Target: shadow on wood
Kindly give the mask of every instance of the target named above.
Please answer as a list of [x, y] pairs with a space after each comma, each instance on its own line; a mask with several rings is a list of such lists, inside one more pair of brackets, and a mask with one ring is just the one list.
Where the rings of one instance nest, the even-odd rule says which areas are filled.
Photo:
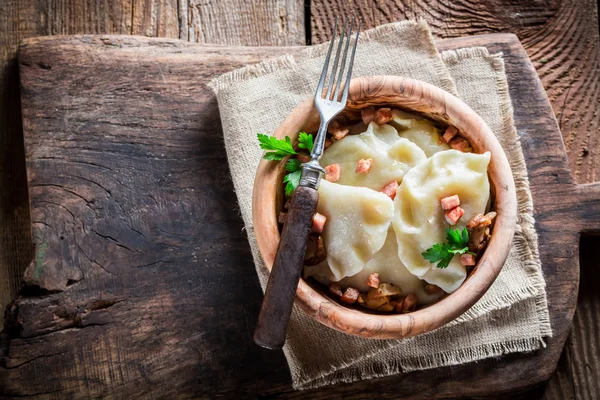
[[25, 168], [25, 161], [21, 115], [18, 66], [15, 59], [6, 65], [0, 78], [0, 174], [0, 238], [0, 255], [2, 255], [0, 273], [0, 305], [4, 305], [15, 299], [21, 287], [23, 274], [33, 255], [33, 247], [31, 239], [31, 227], [29, 211], [28, 191]]

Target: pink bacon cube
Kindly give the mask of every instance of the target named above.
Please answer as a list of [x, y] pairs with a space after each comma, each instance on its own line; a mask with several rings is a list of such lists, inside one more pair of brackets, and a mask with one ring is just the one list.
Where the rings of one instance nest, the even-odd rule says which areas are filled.
[[339, 164], [332, 164], [330, 165], [329, 165], [324, 168], [325, 172], [325, 178], [327, 181], [334, 182], [338, 181], [340, 178], [341, 169]]
[[388, 184], [382, 189], [382, 193], [386, 194], [388, 196], [393, 200], [394, 200], [399, 186], [397, 181], [394, 180]]
[[464, 214], [464, 210], [460, 207], [456, 207], [451, 210], [446, 212], [445, 214], [445, 218], [447, 222], [451, 225], [455, 225], [458, 221]]
[[458, 132], [456, 128], [452, 126], [449, 126], [444, 133], [442, 137], [445, 142], [448, 143], [456, 136]]
[[363, 159], [359, 160], [355, 171], [357, 173], [368, 173], [369, 170], [373, 161], [374, 160], [370, 158], [368, 159]]
[[443, 198], [440, 200], [441, 206], [444, 210], [445, 211], [449, 211], [456, 207], [460, 205], [460, 200], [458, 195], [454, 195]]
[[313, 219], [312, 227], [312, 231], [316, 233], [322, 233], [324, 229], [324, 226], [326, 222], [327, 217], [317, 212], [314, 216]]
[[473, 254], [465, 253], [466, 254], [462, 254], [460, 258], [460, 261], [463, 266], [474, 266], [476, 263], [475, 257]]

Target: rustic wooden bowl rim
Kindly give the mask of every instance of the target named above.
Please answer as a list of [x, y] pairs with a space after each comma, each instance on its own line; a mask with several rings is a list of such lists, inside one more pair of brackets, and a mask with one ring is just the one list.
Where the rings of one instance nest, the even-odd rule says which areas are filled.
[[[350, 83], [348, 109], [358, 109], [371, 105], [386, 105], [419, 112], [434, 120], [455, 126], [471, 143], [477, 153], [491, 151], [491, 161], [488, 170], [492, 192], [495, 196], [495, 210], [498, 214], [490, 243], [473, 271], [458, 290], [436, 303], [408, 314], [377, 315], [344, 306], [320, 293], [301, 278], [296, 293], [296, 303], [301, 309], [320, 323], [342, 332], [368, 338], [387, 339], [411, 336], [435, 329], [451, 321], [466, 311], [480, 299], [497, 277], [508, 255], [512, 242], [517, 216], [517, 202], [513, 176], [506, 156], [498, 141], [488, 126], [470, 107], [454, 96], [428, 83], [398, 76], [357, 77]], [[255, 179], [253, 197], [253, 221], [258, 247], [267, 269], [271, 270], [279, 241], [277, 189], [281, 187], [283, 164], [261, 160]], [[318, 117], [311, 98], [304, 101], [293, 110], [275, 132], [275, 136], [282, 138], [287, 135], [295, 140], [299, 131], [306, 130], [307, 126], [314, 126]]]

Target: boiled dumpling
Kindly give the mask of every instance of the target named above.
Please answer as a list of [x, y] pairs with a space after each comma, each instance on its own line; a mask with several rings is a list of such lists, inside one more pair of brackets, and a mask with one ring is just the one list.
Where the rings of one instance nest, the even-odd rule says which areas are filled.
[[353, 275], [361, 271], [365, 265], [383, 246], [392, 220], [394, 207], [391, 199], [383, 193], [366, 188], [341, 185], [322, 180], [320, 184], [317, 211], [328, 218], [322, 235], [327, 253], [326, 266], [305, 267], [307, 276], [316, 275], [327, 276], [330, 280], [338, 281], [347, 276]]
[[[340, 180], [336, 182], [343, 185], [367, 187], [374, 190], [379, 191], [393, 180], [400, 182], [408, 170], [420, 162], [426, 159], [425, 153], [416, 145], [409, 140], [399, 137], [396, 129], [389, 125], [377, 125], [372, 121], [366, 131], [358, 135], [352, 135], [332, 144], [325, 152], [320, 162], [324, 166], [335, 164], [339, 164], [341, 168]], [[356, 173], [355, 169], [359, 160], [373, 158], [372, 165], [368, 173]]]
[[343, 288], [352, 287], [357, 289], [362, 292], [366, 292], [370, 289], [366, 284], [367, 279], [371, 273], [378, 273], [380, 282], [392, 283], [400, 287], [404, 294], [415, 293], [419, 300], [419, 304], [423, 305], [432, 303], [441, 297], [443, 293], [433, 295], [427, 293], [424, 289], [424, 282], [414, 275], [410, 273], [406, 267], [398, 257], [398, 247], [394, 230], [390, 228], [384, 245], [379, 252], [376, 253], [371, 260], [367, 262], [363, 270], [353, 276], [347, 277], [341, 280], [340, 283]]
[[465, 153], [453, 149], [437, 153], [408, 172], [398, 189], [394, 203], [395, 210], [393, 224], [397, 239], [399, 257], [411, 273], [442, 288], [445, 292], [450, 293], [457, 289], [466, 277], [465, 267], [460, 264], [459, 257], [455, 255], [448, 268], [440, 269], [423, 258], [421, 254], [436, 243], [445, 242], [445, 228], [449, 226], [445, 221], [444, 212], [440, 205], [440, 199], [457, 193], [461, 202], [460, 207], [464, 209], [464, 214], [454, 228], [463, 228], [470, 219], [477, 214], [484, 213], [488, 202], [490, 189], [487, 173], [487, 169], [490, 159], [490, 153], [481, 154]]
[[425, 155], [429, 157], [438, 152], [449, 149], [449, 146], [441, 140], [441, 136], [436, 128], [431, 122], [414, 115], [398, 110], [393, 110], [392, 113], [393, 120], [389, 123], [398, 129], [398, 135], [411, 141], [424, 151]]

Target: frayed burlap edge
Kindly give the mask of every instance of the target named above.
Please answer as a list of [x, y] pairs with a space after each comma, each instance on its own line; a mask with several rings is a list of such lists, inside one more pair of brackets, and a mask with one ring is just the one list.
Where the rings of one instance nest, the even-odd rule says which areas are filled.
[[489, 358], [498, 357], [508, 354], [520, 352], [530, 352], [535, 351], [545, 346], [542, 339], [531, 338], [510, 341], [491, 345], [487, 344], [470, 348], [440, 353], [438, 357], [430, 358], [417, 357], [403, 361], [403, 366], [396, 360], [387, 360], [383, 361], [373, 360], [368, 367], [357, 368], [352, 364], [312, 380], [301, 382], [294, 386], [294, 390], [302, 390], [316, 388], [328, 385], [332, 383], [350, 383], [361, 380], [379, 378], [392, 375], [404, 374], [414, 371], [465, 364], [465, 359], [469, 362], [476, 362]]

